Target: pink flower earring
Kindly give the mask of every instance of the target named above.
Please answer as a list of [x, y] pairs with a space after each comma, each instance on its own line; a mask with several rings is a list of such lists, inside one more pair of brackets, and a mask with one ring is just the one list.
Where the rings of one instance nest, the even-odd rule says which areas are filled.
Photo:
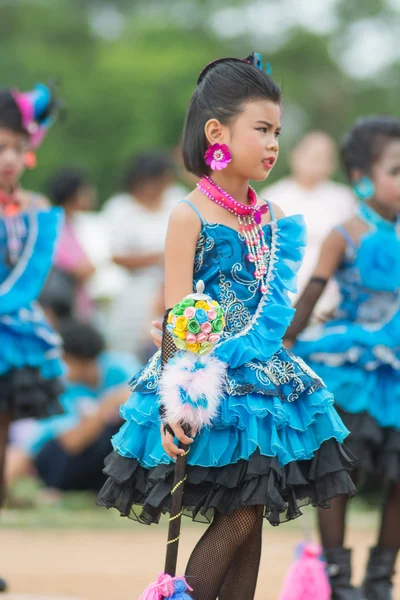
[[214, 171], [219, 171], [226, 168], [232, 159], [229, 150], [228, 146], [225, 144], [214, 144], [209, 146], [204, 156], [206, 164]]

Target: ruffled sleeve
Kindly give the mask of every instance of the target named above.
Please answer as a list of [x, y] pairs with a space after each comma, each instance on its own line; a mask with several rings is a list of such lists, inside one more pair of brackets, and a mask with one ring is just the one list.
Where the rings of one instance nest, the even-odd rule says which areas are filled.
[[48, 211], [33, 212], [29, 215], [28, 234], [27, 239], [19, 261], [7, 277], [0, 285], [0, 314], [10, 314], [26, 306], [38, 297], [51, 267], [57, 240], [63, 218], [63, 210], [58, 208], [54, 208]]
[[229, 364], [231, 368], [236, 368], [253, 359], [265, 360], [280, 349], [285, 332], [292, 320], [294, 313], [289, 296], [289, 292], [296, 292], [296, 276], [302, 260], [306, 243], [306, 231], [303, 216], [297, 215], [271, 222], [271, 251], [268, 275], [267, 279], [268, 291], [261, 299], [257, 308], [249, 323], [239, 333], [233, 334], [219, 343], [215, 350], [216, 355], [223, 361]]

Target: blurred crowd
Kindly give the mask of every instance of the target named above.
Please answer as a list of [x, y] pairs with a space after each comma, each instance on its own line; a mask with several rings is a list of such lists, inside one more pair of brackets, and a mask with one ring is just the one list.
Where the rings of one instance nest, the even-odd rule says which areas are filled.
[[[98, 209], [96, 183], [78, 166], [62, 166], [51, 177], [44, 192], [52, 203], [64, 209], [65, 219], [54, 265], [40, 299], [40, 304], [64, 342], [64, 360], [67, 366], [67, 386], [62, 398], [65, 414], [40, 421], [21, 421], [12, 425], [6, 472], [8, 485], [29, 474], [39, 476], [49, 496], [56, 499], [65, 490], [98, 490], [104, 480], [101, 470], [105, 456], [111, 451], [110, 438], [122, 423], [119, 414], [120, 407], [129, 397], [129, 381], [140, 367], [156, 350], [150, 334], [152, 320], [161, 320], [165, 311], [163, 288], [163, 252], [170, 211], [196, 184], [196, 179], [184, 171], [178, 149], [170, 155], [157, 151], [144, 153], [131, 158], [122, 169], [120, 184], [114, 195]], [[313, 270], [322, 241], [330, 229], [354, 214], [356, 202], [351, 189], [332, 180], [337, 168], [337, 150], [335, 142], [324, 132], [317, 131], [306, 134], [290, 153], [290, 176], [263, 189], [259, 195], [278, 204], [287, 215], [298, 213], [304, 214], [308, 231], [308, 242], [305, 260], [299, 274], [299, 293], [303, 289]], [[315, 319], [324, 319], [334, 307], [336, 292], [332, 283], [317, 306]]]

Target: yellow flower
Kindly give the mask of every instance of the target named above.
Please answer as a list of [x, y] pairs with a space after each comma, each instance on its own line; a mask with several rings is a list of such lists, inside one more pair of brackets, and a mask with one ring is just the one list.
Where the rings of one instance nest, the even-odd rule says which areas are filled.
[[187, 350], [192, 352], [197, 354], [200, 348], [200, 344], [196, 342], [196, 343], [187, 344]]
[[217, 301], [213, 300], [212, 299], [211, 303], [213, 307], [219, 307], [219, 303]]
[[172, 311], [170, 311], [168, 317], [168, 321], [167, 319], [168, 324], [171, 324], [174, 316]]
[[207, 311], [209, 309], [208, 302], [207, 302], [203, 300], [199, 300], [201, 301], [197, 301], [195, 305], [195, 308], [199, 308], [203, 309]]
[[182, 332], [186, 330], [187, 329], [188, 319], [184, 316], [180, 316], [176, 319], [175, 328], [176, 330], [180, 332]]
[[179, 339], [186, 340], [186, 332], [182, 331], [178, 331], [177, 329], [174, 329], [172, 333], [173, 333], [173, 335]]

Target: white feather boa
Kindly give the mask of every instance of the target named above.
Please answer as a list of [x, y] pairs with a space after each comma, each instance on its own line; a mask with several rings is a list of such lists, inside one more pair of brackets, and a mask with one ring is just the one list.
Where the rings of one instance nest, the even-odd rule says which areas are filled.
[[200, 357], [195, 354], [186, 352], [179, 354], [167, 363], [163, 369], [159, 384], [160, 402], [164, 408], [163, 422], [167, 423], [180, 422], [194, 427], [197, 431], [205, 426], [209, 426], [217, 414], [223, 390], [226, 374], [226, 364], [222, 362], [211, 354]]

